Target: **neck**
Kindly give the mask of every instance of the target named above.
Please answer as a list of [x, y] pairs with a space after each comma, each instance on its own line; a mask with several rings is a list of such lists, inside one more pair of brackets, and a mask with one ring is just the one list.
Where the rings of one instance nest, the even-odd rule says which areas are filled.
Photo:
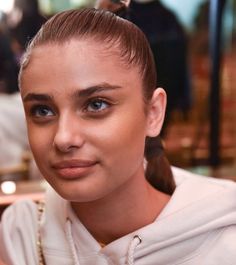
[[155, 220], [167, 203], [169, 199], [169, 196], [154, 189], [146, 180], [144, 176], [140, 178], [131, 179], [128, 186], [127, 183], [118, 190], [103, 198], [96, 201], [83, 203], [72, 203], [72, 207], [80, 220], [97, 241], [107, 244], [117, 239], [134, 231], [151, 223]]

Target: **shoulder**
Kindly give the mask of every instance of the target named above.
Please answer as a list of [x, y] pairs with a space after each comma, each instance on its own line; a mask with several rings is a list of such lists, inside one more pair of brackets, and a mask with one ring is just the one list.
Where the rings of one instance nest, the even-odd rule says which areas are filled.
[[207, 248], [206, 254], [205, 258], [212, 262], [212, 257], [214, 257], [215, 263], [216, 264], [226, 264], [230, 265], [232, 264], [236, 264], [236, 253], [235, 249], [236, 235], [236, 225], [230, 225], [228, 226], [223, 228], [218, 231], [214, 241], [211, 247]]
[[37, 205], [35, 202], [28, 200], [23, 200], [13, 204], [6, 209], [3, 214], [1, 219], [0, 230], [0, 255], [4, 260], [10, 264], [16, 264], [16, 260], [18, 264], [24, 264], [23, 257], [20, 256], [24, 253], [31, 253], [32, 258], [36, 252], [35, 247], [38, 223]]
[[[236, 196], [236, 183], [233, 181], [225, 179], [219, 179], [211, 177], [195, 174], [185, 170], [177, 168], [172, 168], [174, 179], [176, 184], [176, 188], [174, 194], [174, 198], [183, 201], [181, 200], [188, 202], [191, 206], [193, 202], [196, 205], [201, 205], [199, 209], [201, 208], [201, 212], [208, 207], [208, 212], [210, 208], [212, 210], [220, 210], [221, 214], [227, 209], [227, 211], [236, 213], [236, 206], [235, 202]], [[200, 204], [203, 202], [203, 205]], [[221, 202], [219, 205], [219, 201]]]
[[30, 222], [37, 219], [37, 205], [34, 201], [28, 200], [21, 200], [14, 203], [8, 207], [6, 209], [3, 213], [1, 220], [1, 225], [13, 226], [17, 226], [18, 227], [22, 225], [26, 226], [25, 225], [25, 222], [30, 221]]
[[182, 183], [187, 181], [191, 181], [198, 182], [202, 184], [207, 184], [215, 186], [227, 187], [232, 188], [236, 188], [236, 184], [234, 181], [227, 179], [220, 179], [203, 175], [198, 174], [190, 172], [190, 171], [175, 167], [171, 166], [173, 167], [171, 167], [175, 182], [176, 182], [176, 185], [178, 185]]

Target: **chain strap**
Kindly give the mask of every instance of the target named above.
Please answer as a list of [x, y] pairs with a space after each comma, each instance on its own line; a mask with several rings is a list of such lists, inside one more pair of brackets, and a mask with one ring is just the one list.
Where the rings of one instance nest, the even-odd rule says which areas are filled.
[[38, 217], [38, 221], [37, 238], [37, 249], [39, 261], [39, 265], [46, 265], [44, 256], [43, 254], [42, 243], [40, 231], [40, 224], [43, 212], [44, 212], [45, 208], [45, 203], [41, 201], [37, 201], [39, 202], [35, 202], [37, 203]]

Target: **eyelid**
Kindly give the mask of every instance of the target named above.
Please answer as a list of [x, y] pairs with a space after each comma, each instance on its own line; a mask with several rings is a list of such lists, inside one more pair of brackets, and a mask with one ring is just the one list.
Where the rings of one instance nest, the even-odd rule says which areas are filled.
[[[34, 117], [32, 118], [37, 118], [42, 119], [42, 118], [46, 119], [44, 118], [49, 118], [53, 116], [55, 116], [55, 112], [54, 109], [46, 104], [42, 104], [36, 103], [38, 104], [33, 104], [29, 109], [30, 116]], [[36, 112], [40, 110], [43, 110], [41, 109], [46, 109], [51, 112], [52, 112], [53, 115], [37, 115]]]
[[111, 105], [111, 102], [108, 100], [101, 97], [95, 97], [88, 99], [85, 103], [84, 109], [87, 111], [87, 107], [88, 108], [90, 104], [96, 102], [96, 101], [99, 102], [99, 101], [104, 103], [108, 105]]
[[[114, 100], [110, 99], [100, 96], [95, 96], [86, 100], [83, 107], [82, 111], [83, 111], [85, 115], [88, 115], [93, 116], [105, 114], [113, 105], [117, 104]], [[96, 110], [90, 110], [87, 108], [91, 107], [89, 105], [96, 101], [100, 101], [108, 105], [105, 108]]]

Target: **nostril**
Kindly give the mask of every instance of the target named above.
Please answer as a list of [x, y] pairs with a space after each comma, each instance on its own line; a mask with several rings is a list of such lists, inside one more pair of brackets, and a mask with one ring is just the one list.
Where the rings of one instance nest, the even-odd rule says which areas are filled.
[[61, 132], [56, 134], [54, 138], [53, 145], [53, 147], [57, 149], [58, 151], [63, 152], [65, 153], [78, 148], [81, 148], [84, 143], [83, 137], [77, 133], [76, 132], [72, 133], [68, 128], [68, 131], [63, 133]]
[[72, 150], [76, 149], [77, 147], [78, 146], [68, 145], [70, 144], [66, 145], [68, 144], [59, 144], [59, 145], [54, 143], [54, 147], [59, 151], [65, 153], [67, 153], [71, 151]]
[[82, 127], [77, 114], [73, 111], [66, 110], [66, 111], [61, 112], [58, 121], [53, 141], [53, 145], [58, 151], [66, 153], [77, 148], [81, 148], [84, 142], [84, 136], [82, 132]]

